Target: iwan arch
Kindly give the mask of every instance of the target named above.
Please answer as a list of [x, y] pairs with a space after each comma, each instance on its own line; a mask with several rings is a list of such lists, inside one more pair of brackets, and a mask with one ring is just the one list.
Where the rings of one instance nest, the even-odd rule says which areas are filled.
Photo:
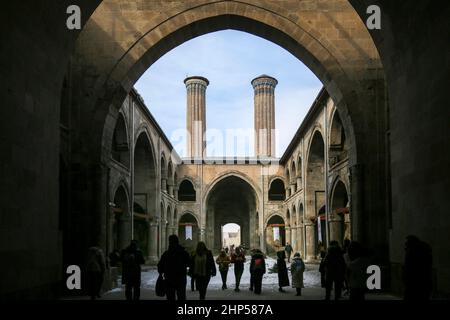
[[[448, 152], [432, 153], [425, 142], [433, 140], [433, 144], [446, 146], [445, 135], [434, 135], [434, 129], [444, 128], [444, 117], [432, 117], [427, 111], [445, 112], [445, 86], [447, 77], [441, 56], [445, 50], [433, 50], [435, 46], [449, 46], [436, 31], [446, 27], [435, 18], [415, 25], [407, 22], [423, 20], [421, 8], [408, 3], [391, 6], [388, 1], [278, 1], [272, 0], [214, 1], [198, 0], [163, 1], [80, 1], [83, 17], [83, 29], [78, 34], [61, 29], [65, 16], [63, 5], [36, 4], [39, 13], [25, 19], [19, 4], [10, 11], [18, 26], [6, 36], [10, 50], [1, 54], [16, 68], [5, 101], [24, 125], [16, 127], [6, 126], [5, 141], [21, 157], [7, 166], [5, 177], [33, 177], [23, 185], [26, 192], [16, 195], [14, 179], [6, 179], [6, 195], [5, 212], [23, 212], [24, 217], [42, 216], [46, 219], [22, 219], [12, 221], [7, 236], [18, 240], [11, 249], [6, 238], [1, 241], [0, 250], [12, 255], [28, 254], [33, 270], [23, 266], [2, 266], [6, 278], [1, 294], [8, 296], [37, 296], [42, 293], [52, 295], [52, 288], [62, 280], [65, 264], [83, 264], [86, 248], [95, 240], [106, 250], [118, 233], [123, 240], [142, 229], [128, 229], [131, 217], [141, 219], [148, 229], [147, 250], [159, 254], [167, 235], [177, 229], [175, 217], [183, 217], [183, 210], [175, 195], [181, 176], [192, 179], [201, 210], [206, 206], [200, 201], [211, 201], [220, 212], [220, 192], [210, 198], [203, 194], [209, 184], [220, 176], [220, 171], [199, 184], [194, 179], [200, 175], [180, 172], [199, 165], [181, 165], [164, 135], [149, 114], [134, 106], [132, 86], [147, 68], [162, 55], [183, 42], [206, 33], [230, 28], [255, 34], [280, 45], [304, 62], [323, 83], [330, 100], [317, 102], [319, 113], [309, 115], [280, 162], [280, 172], [276, 174], [284, 182], [286, 197], [276, 209], [261, 213], [268, 184], [253, 182], [254, 190], [239, 176], [223, 183], [239, 184], [248, 196], [241, 199], [259, 219], [257, 234], [262, 234], [266, 217], [277, 225], [279, 220], [275, 213], [285, 220], [285, 236], [292, 239], [309, 254], [315, 245], [307, 240], [318, 220], [307, 212], [315, 212], [318, 218], [323, 211], [328, 220], [326, 233], [347, 234], [375, 249], [379, 263], [390, 270], [392, 288], [398, 288], [404, 236], [413, 232], [431, 243], [436, 255], [434, 268], [439, 292], [448, 293], [450, 267], [444, 242], [449, 220], [441, 206], [430, 200], [444, 194], [449, 182], [432, 173], [438, 163], [448, 163]], [[364, 25], [367, 5], [376, 3], [382, 6], [382, 30], [369, 32]], [[337, 113], [346, 139], [343, 147], [330, 135]], [[208, 223], [191, 207], [189, 221], [198, 223], [201, 237], [208, 234]], [[320, 170], [323, 165], [324, 179], [310, 180], [308, 174]], [[416, 213], [426, 208], [429, 221], [441, 219], [439, 224], [425, 224], [424, 216]], [[42, 202], [42, 192], [59, 195], [58, 200]], [[436, 7], [431, 17], [448, 14], [448, 9]], [[46, 123], [45, 135], [32, 123]], [[25, 280], [19, 283], [12, 280], [18, 271]], [[46, 13], [46, 26], [42, 27], [40, 11]], [[36, 44], [27, 34], [42, 36]], [[140, 180], [137, 169], [145, 172], [147, 178]], [[418, 146], [409, 137], [419, 137], [422, 143]], [[144, 211], [140, 201], [148, 203], [150, 209]], [[20, 203], [36, 203], [34, 207], [23, 207]], [[332, 100], [337, 112], [326, 106]], [[45, 260], [35, 252], [43, 252], [48, 253]], [[111, 207], [110, 203], [122, 204], [124, 208]], [[132, 108], [120, 108], [128, 100]], [[22, 139], [28, 139], [34, 143], [24, 144]], [[146, 219], [151, 211], [155, 219]], [[26, 240], [21, 240], [24, 233], [29, 235]], [[33, 155], [33, 163], [25, 162]], [[429, 84], [430, 73], [435, 80]], [[25, 89], [20, 83], [30, 83]], [[232, 170], [242, 172], [237, 165]], [[23, 133], [23, 126], [31, 129]], [[60, 119], [54, 114], [59, 109]]]

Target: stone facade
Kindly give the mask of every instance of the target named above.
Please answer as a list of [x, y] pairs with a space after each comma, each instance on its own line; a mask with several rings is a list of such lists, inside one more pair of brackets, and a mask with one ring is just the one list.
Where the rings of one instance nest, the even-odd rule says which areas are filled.
[[[337, 240], [342, 244], [344, 237], [351, 239], [350, 216], [350, 194], [348, 156], [352, 151], [347, 144], [344, 130], [334, 103], [325, 90], [322, 90], [281, 159], [260, 154], [252, 158], [206, 158], [198, 155], [180, 159], [136, 92], [132, 91], [119, 111], [118, 120], [114, 128], [112, 153], [109, 159], [109, 192], [113, 206], [109, 224], [108, 249], [124, 247], [123, 238], [131, 239], [131, 229], [140, 242], [150, 262], [154, 262], [167, 247], [167, 235], [181, 233], [183, 244], [190, 234], [185, 228], [191, 228], [196, 239], [205, 241], [207, 246], [217, 251], [223, 246], [221, 227], [228, 223], [237, 223], [241, 228], [241, 242], [246, 247], [259, 248], [268, 253], [273, 253], [277, 246], [284, 246], [288, 241], [296, 251], [303, 252], [309, 261], [317, 258], [319, 240], [325, 244], [330, 240]], [[277, 80], [267, 75], [252, 81], [255, 92], [255, 108], [255, 133], [261, 128], [262, 119], [266, 119], [265, 126], [274, 129], [275, 106], [273, 96]], [[188, 87], [200, 83], [203, 91], [208, 81], [204, 77], [187, 78], [188, 91], [187, 107], [188, 113], [187, 129], [190, 133], [192, 115], [205, 114], [206, 106], [203, 102], [195, 113], [195, 103], [205, 101], [204, 90], [200, 98], [197, 90]], [[114, 152], [123, 118], [125, 123], [123, 127], [132, 133], [125, 139], [135, 146], [131, 150], [130, 169], [115, 159]], [[134, 212], [133, 228], [130, 219], [118, 218], [120, 204], [114, 202], [122, 186], [128, 196], [134, 193], [133, 207], [128, 199], [126, 212]], [[206, 125], [204, 117], [201, 132], [197, 132], [202, 138]], [[258, 91], [268, 80], [270, 87], [267, 93], [265, 87]], [[195, 223], [186, 223], [185, 214], [189, 216]], [[275, 183], [282, 184], [281, 191], [276, 191]], [[129, 233], [124, 236], [119, 234], [128, 228]], [[188, 149], [192, 141], [187, 139]], [[261, 94], [270, 96], [262, 98]], [[201, 146], [205, 142], [199, 140]]]

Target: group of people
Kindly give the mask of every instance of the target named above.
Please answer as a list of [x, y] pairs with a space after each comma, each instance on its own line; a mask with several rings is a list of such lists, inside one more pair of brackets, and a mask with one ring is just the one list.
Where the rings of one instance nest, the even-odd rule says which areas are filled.
[[[117, 266], [120, 262], [122, 266], [122, 283], [125, 284], [125, 294], [127, 300], [139, 300], [140, 296], [141, 274], [141, 265], [145, 263], [144, 257], [142, 251], [138, 248], [138, 244], [136, 240], [132, 240], [129, 246], [120, 252], [115, 249], [109, 256], [111, 266]], [[88, 293], [92, 301], [99, 298], [106, 268], [105, 258], [102, 250], [97, 246], [93, 246], [88, 249], [87, 266], [87, 275]]]
[[[172, 234], [169, 238], [169, 248], [162, 256], [158, 264], [158, 271], [160, 275], [164, 279], [166, 291], [166, 296], [168, 300], [186, 300], [186, 295], [187, 275], [191, 276], [191, 291], [198, 290], [200, 300], [204, 300], [206, 296], [207, 288], [211, 278], [217, 275], [216, 265], [217, 263], [222, 282], [222, 290], [228, 289], [227, 283], [228, 273], [232, 263], [234, 266], [235, 286], [234, 291], [239, 292], [241, 280], [244, 271], [244, 267], [246, 260], [246, 253], [244, 249], [240, 247], [232, 248], [229, 250], [223, 249], [215, 260], [211, 251], [207, 249], [204, 242], [199, 242], [193, 253], [189, 254], [179, 243], [178, 237]], [[266, 265], [265, 256], [261, 250], [254, 248], [251, 252], [251, 258], [249, 270], [250, 274], [250, 285], [249, 289], [256, 294], [261, 294], [263, 277], [266, 272]], [[278, 256], [277, 265], [279, 291], [284, 292], [283, 287], [289, 286], [289, 279], [285, 250], [287, 249], [289, 263], [292, 250], [292, 246], [286, 246], [285, 249], [278, 251], [277, 256]], [[292, 275], [292, 285], [296, 290], [296, 294], [300, 297], [303, 286], [303, 273], [305, 270], [305, 265], [299, 253], [295, 253], [290, 267]]]
[[[321, 261], [319, 269], [321, 276], [322, 287], [325, 287], [325, 299], [329, 301], [334, 286], [334, 296], [335, 300], [340, 300], [343, 288], [351, 300], [364, 300], [367, 289], [367, 269], [371, 262], [370, 252], [358, 242], [345, 239], [342, 250], [337, 241], [330, 241], [327, 252], [323, 251], [321, 255]], [[430, 246], [415, 236], [411, 235], [406, 238], [405, 247], [405, 261], [403, 266], [404, 300], [426, 300], [430, 298], [432, 291], [432, 251]]]
[[370, 264], [370, 257], [367, 250], [358, 242], [345, 239], [342, 249], [337, 241], [330, 241], [327, 251], [321, 250], [321, 261], [319, 269], [321, 276], [321, 283], [325, 290], [325, 300], [330, 300], [332, 290], [334, 286], [334, 299], [339, 300], [342, 296], [342, 290], [345, 289], [345, 295], [349, 295], [349, 300], [364, 300], [367, 287], [367, 268]]
[[[222, 250], [216, 260], [203, 242], [198, 243], [195, 250], [190, 254], [180, 245], [177, 235], [170, 235], [168, 250], [164, 252], [158, 264], [158, 271], [164, 280], [167, 300], [186, 300], [187, 275], [191, 276], [191, 289], [197, 288], [201, 300], [204, 300], [211, 277], [216, 276], [216, 263], [221, 276], [223, 290], [227, 289], [227, 280], [230, 264], [234, 264], [235, 288], [236, 292], [240, 291], [240, 284], [246, 260], [245, 250], [239, 247], [228, 250]], [[342, 249], [337, 241], [330, 241], [327, 251], [321, 249], [321, 260], [319, 270], [321, 274], [321, 284], [325, 289], [325, 299], [329, 301], [334, 286], [334, 300], [340, 300], [343, 288], [349, 296], [350, 300], [364, 300], [367, 287], [367, 268], [370, 263], [370, 256], [365, 248], [358, 242], [345, 240]], [[405, 246], [405, 261], [403, 269], [404, 291], [404, 298], [413, 300], [422, 299], [429, 299], [432, 291], [432, 252], [430, 246], [415, 236], [407, 236]], [[132, 240], [129, 246], [120, 252], [116, 250], [109, 255], [110, 266], [116, 266], [120, 263], [122, 267], [122, 282], [125, 286], [125, 293], [127, 300], [139, 300], [140, 296], [141, 274], [141, 265], [145, 263], [143, 253], [138, 247], [137, 240]], [[284, 292], [283, 288], [290, 285], [286, 260], [290, 263], [290, 271], [292, 275], [292, 287], [296, 289], [296, 295], [300, 296], [304, 287], [303, 274], [305, 270], [305, 265], [299, 252], [295, 253], [291, 262], [292, 247], [288, 243], [277, 251], [277, 268], [279, 292]], [[94, 300], [99, 297], [106, 268], [105, 258], [101, 249], [97, 245], [88, 249], [87, 266], [87, 286], [90, 297]], [[261, 294], [263, 276], [266, 272], [265, 254], [258, 249], [252, 249], [251, 253], [250, 272], [250, 290], [257, 294]]]

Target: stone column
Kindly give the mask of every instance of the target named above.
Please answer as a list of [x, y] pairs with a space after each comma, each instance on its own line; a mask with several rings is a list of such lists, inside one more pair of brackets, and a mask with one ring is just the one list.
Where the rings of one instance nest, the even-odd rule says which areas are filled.
[[296, 182], [297, 181], [293, 180], [291, 182], [291, 194], [294, 194], [296, 191]]
[[286, 237], [285, 241], [286, 243], [288, 242], [292, 244], [291, 241], [292, 243], [291, 238], [291, 230], [290, 226], [286, 226], [285, 229], [285, 237]]
[[291, 227], [291, 245], [294, 251], [294, 254], [297, 250], [297, 227]]
[[167, 180], [166, 178], [162, 178], [161, 181], [161, 191], [163, 192], [167, 192]]
[[339, 241], [340, 245], [342, 246], [343, 235], [342, 234], [342, 220], [340, 216], [338, 214], [334, 213], [330, 213], [329, 219], [330, 241], [334, 240]]
[[187, 130], [188, 134], [187, 141], [187, 157], [200, 159], [206, 156], [206, 142], [205, 138], [206, 124], [206, 89], [209, 84], [209, 82], [207, 78], [196, 76], [185, 78], [184, 82], [187, 90]]
[[350, 182], [351, 186], [350, 203], [350, 219], [352, 235], [352, 240], [362, 242], [364, 242], [364, 233], [362, 219], [362, 208], [363, 204], [362, 200], [363, 196], [363, 181], [362, 165], [355, 165], [350, 168]]
[[148, 245], [149, 251], [149, 262], [152, 264], [157, 263], [159, 259], [157, 254], [158, 250], [157, 245], [158, 247], [158, 224], [153, 222], [154, 223], [150, 223], [149, 228], [149, 235], [148, 239], [149, 243]]
[[305, 223], [306, 237], [305, 242], [306, 240], [306, 252], [305, 257], [307, 261], [310, 261], [315, 259], [316, 252], [315, 251], [315, 226], [313, 222], [309, 221]]
[[119, 246], [119, 250], [125, 249], [130, 243], [131, 239], [131, 221], [129, 217], [125, 217], [127, 218], [122, 218], [119, 220], [118, 231], [118, 235], [119, 239], [118, 240]]
[[297, 190], [300, 190], [302, 187], [302, 178], [300, 177], [298, 177], [296, 178]]
[[167, 183], [168, 189], [168, 194], [171, 196], [175, 195], [174, 194], [174, 190], [173, 183], [174, 182], [168, 181], [168, 185]]
[[254, 79], [253, 79], [251, 83], [254, 89], [254, 115], [255, 137], [255, 155], [258, 157], [274, 157], [275, 155], [275, 88], [278, 82], [275, 78], [266, 75], [262, 75]]
[[205, 228], [201, 228], [200, 230], [199, 228], [199, 234], [200, 232], [199, 236], [200, 240], [201, 241], [205, 242], [206, 240], [206, 235]]
[[287, 198], [289, 198], [291, 194], [290, 192], [291, 190], [288, 185], [285, 189], [286, 197]]
[[304, 246], [303, 235], [303, 227], [301, 224], [297, 229], [297, 250], [301, 252], [302, 256], [302, 258], [305, 258]]
[[169, 226], [168, 231], [168, 235], [166, 236], [169, 236], [175, 234], [175, 229], [177, 229], [173, 226]]

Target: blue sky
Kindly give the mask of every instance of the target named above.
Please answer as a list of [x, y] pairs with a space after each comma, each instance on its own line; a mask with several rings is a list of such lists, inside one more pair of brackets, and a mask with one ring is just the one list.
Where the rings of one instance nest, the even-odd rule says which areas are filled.
[[253, 91], [250, 81], [261, 74], [267, 74], [278, 79], [279, 83], [275, 92], [275, 114], [277, 134], [276, 156], [282, 155], [321, 88], [322, 84], [304, 64], [281, 47], [263, 39], [240, 31], [226, 30], [205, 35], [186, 42], [172, 50], [162, 57], [147, 70], [135, 85], [135, 87], [179, 154], [184, 157], [186, 117], [186, 90], [183, 81], [186, 76], [200, 75], [209, 79], [210, 84], [206, 92], [206, 120], [208, 145], [207, 150], [208, 156], [235, 156], [253, 155], [253, 136], [250, 136], [245, 145], [224, 147], [220, 141], [229, 143], [235, 139], [226, 138], [236, 134], [241, 135], [243, 131], [252, 134], [253, 126]]

